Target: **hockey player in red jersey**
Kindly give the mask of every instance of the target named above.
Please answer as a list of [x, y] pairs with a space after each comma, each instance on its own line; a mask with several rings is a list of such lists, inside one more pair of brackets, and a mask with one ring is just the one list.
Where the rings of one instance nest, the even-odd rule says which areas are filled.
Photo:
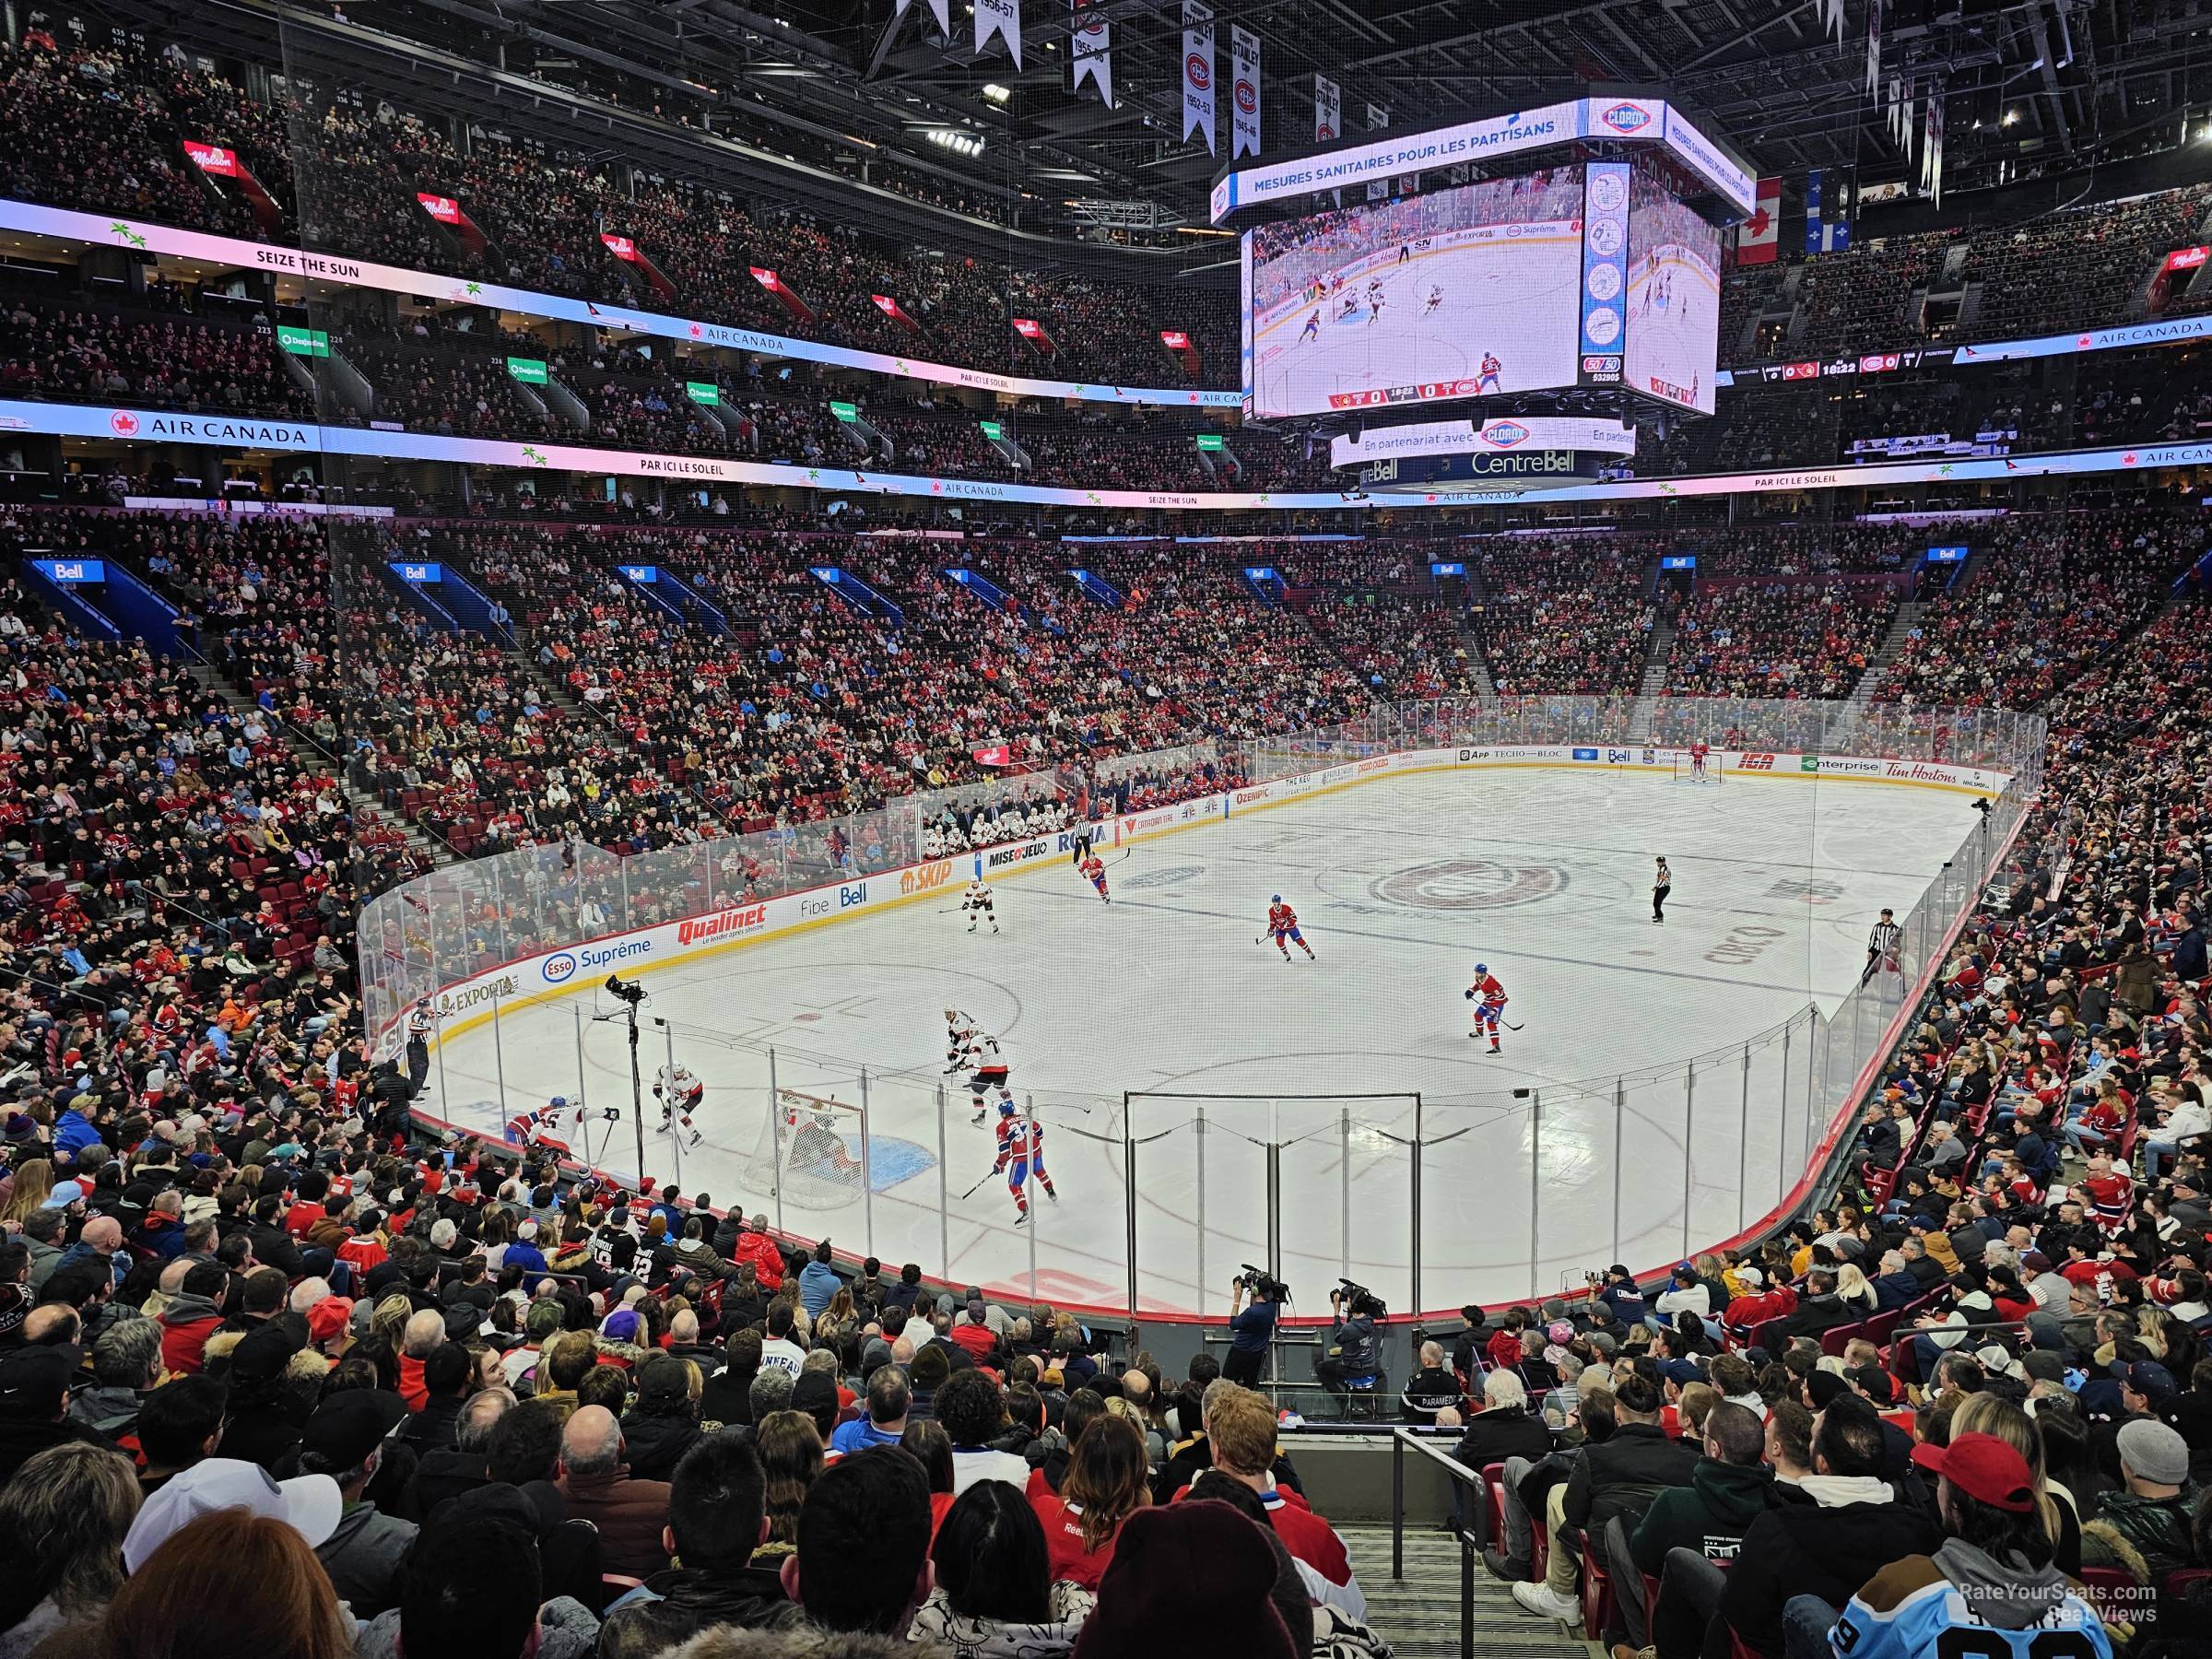
[[999, 1104], [998, 1151], [993, 1172], [1006, 1171], [1018, 1211], [1017, 1227], [1029, 1219], [1029, 1205], [1026, 1191], [1027, 1179], [1032, 1170], [1048, 1196], [1057, 1201], [1056, 1190], [1042, 1163], [1042, 1125], [1018, 1116], [1012, 1100], [1002, 1099]]
[[1104, 864], [1095, 853], [1084, 860], [1078, 866], [1079, 872], [1090, 881], [1102, 901], [1111, 903]]
[[1469, 1033], [1470, 1038], [1479, 1038], [1487, 1033], [1488, 1040], [1488, 1053], [1500, 1053], [1500, 1030], [1503, 1008], [1509, 999], [1501, 983], [1488, 970], [1486, 964], [1478, 962], [1474, 966], [1474, 982], [1465, 993], [1465, 997], [1477, 1003], [1473, 1018], [1475, 1027]]
[[1688, 746], [1692, 774], [1700, 777], [1706, 775], [1711, 750], [1709, 745], [1700, 740]]
[[1298, 943], [1310, 959], [1315, 959], [1311, 947], [1303, 940], [1295, 912], [1278, 893], [1272, 897], [1267, 917], [1268, 935], [1277, 944], [1284, 960], [1290, 960], [1287, 945], [1290, 942]]

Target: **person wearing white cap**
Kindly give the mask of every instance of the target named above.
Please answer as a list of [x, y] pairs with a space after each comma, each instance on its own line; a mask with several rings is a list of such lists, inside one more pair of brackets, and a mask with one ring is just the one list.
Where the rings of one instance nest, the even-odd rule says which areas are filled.
[[182, 1471], [147, 1498], [124, 1539], [123, 1551], [125, 1569], [134, 1573], [172, 1535], [200, 1516], [224, 1509], [243, 1508], [261, 1517], [283, 1521], [296, 1528], [312, 1548], [326, 1542], [339, 1523], [343, 1502], [337, 1484], [325, 1475], [309, 1475], [279, 1482], [256, 1465], [235, 1459], [208, 1458]]

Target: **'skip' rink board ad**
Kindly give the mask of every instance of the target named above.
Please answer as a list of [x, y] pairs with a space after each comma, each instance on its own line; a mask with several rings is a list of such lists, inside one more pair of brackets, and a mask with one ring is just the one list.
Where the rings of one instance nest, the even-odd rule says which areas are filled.
[[[1283, 781], [1123, 817], [1105, 836], [1111, 906], [1077, 873], [1065, 831], [544, 952], [452, 984], [422, 1113], [497, 1140], [504, 1117], [562, 1096], [589, 1102], [589, 1162], [628, 1179], [636, 1173], [626, 1023], [597, 984], [612, 970], [650, 991], [640, 1063], [648, 1083], [670, 1053], [706, 1084], [696, 1149], [654, 1133], [656, 1103], [645, 1094], [646, 1171], [720, 1206], [779, 1213], [756, 1160], [774, 1086], [868, 1108], [868, 1201], [827, 1207], [787, 1188], [779, 1211], [786, 1234], [984, 1285], [1001, 1298], [1125, 1308], [1133, 1208], [1138, 1303], [1152, 1312], [1221, 1314], [1235, 1263], [1266, 1259], [1265, 1143], [1281, 1145], [1284, 1268], [1306, 1305], [1343, 1271], [1406, 1311], [1410, 1286], [1408, 1158], [1415, 1091], [1422, 1096], [1423, 1298], [1432, 1308], [1507, 1300], [1610, 1259], [1650, 1269], [1716, 1241], [1761, 1218], [1799, 1178], [1827, 1124], [1807, 1119], [1806, 1045], [1748, 1041], [1853, 990], [1879, 907], [1908, 905], [1980, 826], [1971, 797], [2004, 787], [2001, 774], [1915, 762], [1728, 753], [1730, 789], [1677, 788], [1673, 750], [1546, 747], [1384, 753]], [[1059, 1200], [1036, 1194], [1025, 1226], [994, 1162], [995, 1114], [976, 1127], [963, 1076], [945, 1076], [944, 1007], [958, 1007], [1004, 1043], [1017, 1100], [1034, 1102]], [[1500, 1054], [1472, 1039], [1465, 989], [1478, 960], [1509, 990]], [[1000, 930], [968, 935], [958, 895], [979, 867], [993, 885]], [[1290, 903], [1316, 960], [1258, 938], [1275, 894]], [[1650, 921], [1650, 876], [1658, 853], [1675, 872], [1665, 926]], [[1216, 1097], [1198, 1103], [1144, 1098], [1124, 1122], [1124, 1090]], [[1128, 1181], [1123, 1131], [1138, 1141], [1135, 1182]]]

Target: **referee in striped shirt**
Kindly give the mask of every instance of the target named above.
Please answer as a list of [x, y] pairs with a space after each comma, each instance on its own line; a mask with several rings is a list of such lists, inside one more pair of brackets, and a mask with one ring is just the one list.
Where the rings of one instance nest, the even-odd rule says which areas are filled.
[[1880, 912], [1879, 919], [1869, 932], [1866, 961], [1860, 982], [1861, 986], [1866, 984], [1885, 963], [1901, 971], [1901, 948], [1903, 931], [1900, 925], [1894, 922], [1892, 911], [1885, 906]]

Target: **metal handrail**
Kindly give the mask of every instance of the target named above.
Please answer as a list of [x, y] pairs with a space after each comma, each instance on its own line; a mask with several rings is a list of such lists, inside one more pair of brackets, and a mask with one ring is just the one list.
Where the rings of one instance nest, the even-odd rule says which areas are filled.
[[[1414, 1430], [1399, 1428], [1393, 1430], [1392, 1577], [1394, 1583], [1404, 1580], [1405, 1454], [1408, 1446], [1442, 1468], [1452, 1479], [1471, 1486], [1480, 1493], [1486, 1486], [1482, 1474], [1425, 1441]], [[1474, 1659], [1474, 1570], [1481, 1540], [1465, 1527], [1455, 1525], [1451, 1529], [1460, 1547], [1460, 1659]]]

